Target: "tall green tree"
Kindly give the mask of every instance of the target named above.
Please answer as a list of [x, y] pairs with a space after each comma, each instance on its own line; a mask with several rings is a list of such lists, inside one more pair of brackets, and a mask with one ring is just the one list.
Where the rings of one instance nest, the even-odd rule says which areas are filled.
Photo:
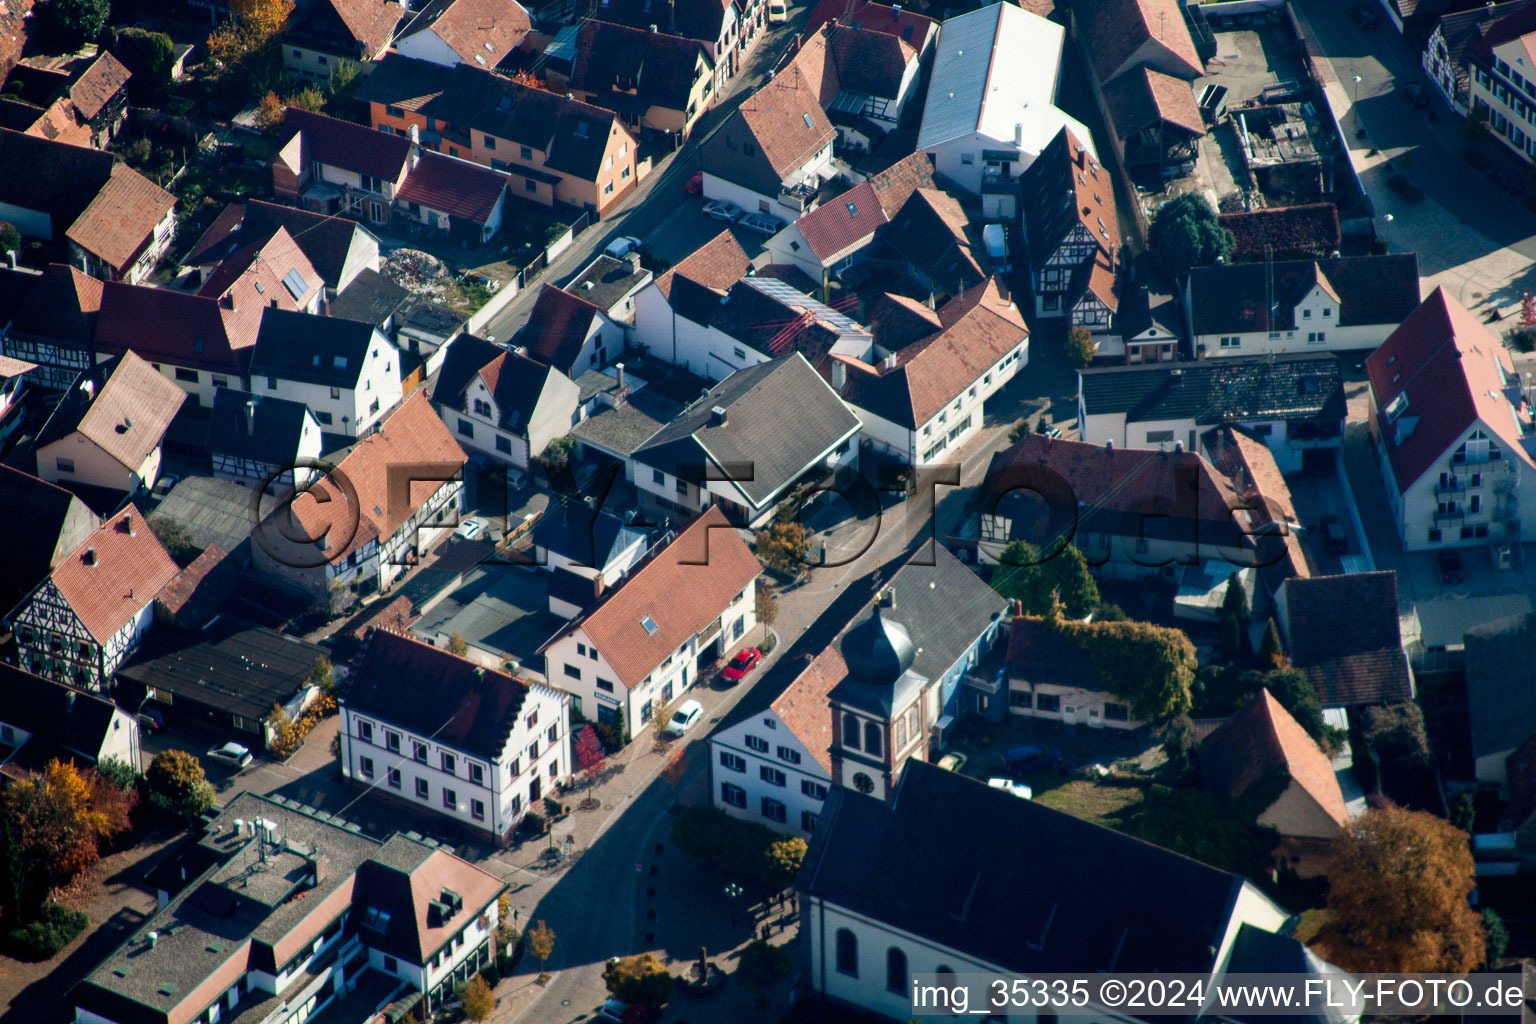
[[1078, 620], [1099, 607], [1100, 598], [1097, 586], [1080, 551], [1069, 543], [1056, 554], [1042, 560], [1032, 546], [1020, 539], [1006, 546], [991, 579], [991, 587], [1003, 597], [1019, 601], [1025, 615], [1045, 616], [1051, 609], [1053, 595], [1060, 601], [1062, 614]]
[[1181, 284], [1193, 267], [1208, 265], [1230, 258], [1234, 242], [1231, 232], [1220, 226], [1215, 212], [1201, 193], [1189, 192], [1167, 202], [1157, 212], [1148, 231], [1148, 248], [1153, 260], [1162, 271]]
[[1284, 668], [1289, 664], [1279, 635], [1275, 620], [1271, 617], [1267, 622], [1258, 654], [1258, 659], [1261, 669], [1267, 670]]
[[1040, 567], [1041, 582], [1048, 595], [1053, 593], [1060, 602], [1064, 614], [1070, 618], [1081, 619], [1097, 608], [1101, 601], [1096, 582], [1089, 571], [1085, 558], [1075, 546], [1069, 544], [1058, 554], [1044, 562]]
[[174, 62], [174, 43], [167, 33], [132, 27], [114, 28], [114, 54], [130, 72], [129, 90], [137, 98], [145, 102], [162, 98], [168, 90], [171, 81], [170, 75]]
[[35, 15], [44, 32], [49, 45], [65, 52], [76, 50], [86, 43], [97, 39], [105, 25], [110, 11], [110, 0], [47, 0], [36, 5]]

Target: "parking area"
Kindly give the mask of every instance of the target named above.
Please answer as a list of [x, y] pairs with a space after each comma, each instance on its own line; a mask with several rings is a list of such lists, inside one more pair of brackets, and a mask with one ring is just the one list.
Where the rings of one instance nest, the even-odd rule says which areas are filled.
[[[680, 194], [673, 209], [660, 224], [643, 238], [643, 252], [652, 259], [673, 265], [685, 258], [718, 234], [727, 225], [706, 215], [703, 211], [704, 200], [699, 197]], [[731, 230], [749, 258], [756, 258], [768, 236], [734, 225]]]
[[[1287, 478], [1294, 506], [1304, 529], [1301, 540], [1309, 560], [1319, 575], [1334, 575], [1345, 571], [1344, 558], [1363, 556], [1365, 549], [1353, 526], [1348, 510], [1347, 499], [1336, 477], [1309, 477], [1294, 475]], [[1342, 553], [1331, 551], [1323, 533], [1323, 520], [1330, 516], [1344, 534], [1346, 550]]]

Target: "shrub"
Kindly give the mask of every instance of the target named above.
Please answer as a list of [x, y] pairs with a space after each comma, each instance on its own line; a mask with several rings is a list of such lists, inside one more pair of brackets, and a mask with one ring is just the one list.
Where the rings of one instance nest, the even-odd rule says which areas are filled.
[[0, 220], [0, 255], [10, 252], [20, 252], [22, 237], [19, 231], [13, 224]]
[[761, 653], [765, 656], [775, 649], [777, 642], [777, 634], [769, 633], [758, 646]]
[[741, 878], [775, 890], [783, 888], [793, 877], [805, 852], [804, 840], [788, 839], [760, 825], [738, 820], [711, 806], [697, 805], [684, 808], [674, 822], [672, 838], [675, 845], [700, 859], [713, 862]]
[[524, 838], [530, 838], [540, 836], [545, 832], [546, 826], [545, 819], [538, 811], [529, 810], [517, 824], [517, 833]]
[[9, 937], [23, 952], [39, 959], [50, 959], [70, 943], [90, 923], [84, 913], [60, 905], [52, 901], [44, 905], [37, 918], [28, 924], [10, 932]]
[[214, 801], [214, 793], [197, 758], [185, 750], [169, 749], [155, 756], [145, 777], [151, 801], [173, 815], [190, 820], [198, 817], [211, 807]]
[[658, 1008], [668, 1000], [673, 986], [673, 979], [665, 965], [651, 953], [621, 958], [610, 961], [604, 970], [603, 975], [607, 990], [620, 1001]]

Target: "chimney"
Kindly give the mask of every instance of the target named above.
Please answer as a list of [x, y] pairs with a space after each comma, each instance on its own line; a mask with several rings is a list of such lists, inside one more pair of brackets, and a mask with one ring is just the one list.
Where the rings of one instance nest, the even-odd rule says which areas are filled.
[[225, 294], [224, 298], [227, 306], [232, 311], [237, 311], [237, 297], [234, 291], [232, 290]]
[[1105, 448], [1109, 450], [1113, 450], [1113, 443], [1112, 439], [1110, 440], [1106, 440], [1105, 444]]
[[244, 405], [244, 419], [245, 429], [248, 435], [254, 436], [255, 432], [255, 423], [254, 423], [256, 408], [256, 404], [254, 400], [247, 400]]
[[97, 556], [96, 549], [94, 546], [87, 549], [84, 558], [85, 563], [89, 566], [95, 566], [97, 563]]
[[623, 258], [629, 263], [632, 273], [638, 274], [641, 269], [641, 259], [638, 251], [632, 251]]
[[593, 593], [594, 599], [601, 597], [605, 589], [605, 579], [600, 571], [593, 579]]
[[892, 14], [892, 20], [895, 21], [899, 20], [902, 10], [902, 4], [893, 4], [891, 8]]
[[621, 360], [620, 362], [615, 363], [617, 386], [617, 390], [621, 392], [625, 385], [625, 369], [624, 364]]
[[710, 425], [720, 427], [727, 425], [728, 421], [728, 414], [726, 408], [722, 406], [713, 406], [710, 411]]
[[1175, 441], [1174, 449], [1175, 453], [1182, 453], [1184, 450], [1184, 446], [1182, 441]]
[[659, 27], [655, 24], [649, 24], [649, 32], [653, 33], [657, 33]]
[[833, 389], [839, 393], [846, 387], [846, 376], [847, 370], [846, 365], [840, 360], [834, 359], [831, 368], [831, 381]]
[[132, 512], [127, 512], [124, 517], [123, 524], [130, 537], [136, 536]]
[[96, 386], [96, 382], [90, 378], [81, 383], [81, 390], [89, 397], [94, 397]]
[[896, 368], [898, 361], [898, 357], [897, 353], [893, 352], [885, 356], [882, 362], [882, 366], [883, 370], [892, 370]]
[[159, 936], [159, 932], [156, 930], [152, 930], [148, 933], [148, 937], [150, 948], [152, 949], [156, 947]]
[[1014, 142], [1015, 146], [1023, 147], [1023, 123], [1016, 123], [1014, 127]]

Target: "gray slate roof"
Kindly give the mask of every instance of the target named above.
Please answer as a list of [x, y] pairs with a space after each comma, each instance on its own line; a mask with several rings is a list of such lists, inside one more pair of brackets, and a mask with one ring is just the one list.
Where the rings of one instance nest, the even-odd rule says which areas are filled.
[[[903, 627], [917, 651], [908, 671], [927, 680], [938, 680], [1006, 609], [1007, 602], [943, 546], [936, 545], [931, 565], [924, 564], [926, 551], [920, 547], [882, 590], [889, 604], [880, 611], [883, 617]], [[902, 695], [888, 686], [874, 686], [847, 677], [830, 692], [833, 701], [886, 715], [902, 703]], [[847, 625], [844, 636], [875, 615], [875, 602], [868, 602]]]
[[375, 342], [376, 330], [373, 324], [268, 307], [263, 310], [261, 324], [250, 360], [250, 374], [253, 379], [269, 376], [318, 385], [350, 389], [356, 387], [371, 344]]
[[935, 59], [930, 89], [942, 88], [953, 95], [955, 101], [942, 105], [942, 116], [929, 117], [930, 111], [938, 112], [941, 105], [931, 105], [925, 110], [916, 145], [916, 150], [923, 150], [975, 130], [981, 115], [993, 59], [994, 41], [998, 32], [1003, 5], [995, 4], [989, 7], [945, 19], [940, 29], [943, 51]]
[[410, 294], [407, 290], [368, 267], [359, 272], [346, 289], [330, 302], [327, 314], [333, 317], [381, 325], [400, 308]]
[[[289, 466], [297, 456], [308, 409], [304, 403], [227, 388], [218, 388], [215, 393], [214, 406], [209, 420], [206, 444], [207, 451], [284, 467]], [[251, 422], [247, 425], [246, 408], [248, 403], [254, 403]]]
[[[728, 377], [649, 440], [634, 455], [639, 462], [697, 483], [723, 469], [748, 478], [734, 483], [758, 508], [815, 461], [858, 431], [860, 421], [797, 351], [781, 358], [740, 370]], [[712, 408], [726, 409], [726, 423], [712, 425]]]
[[829, 794], [796, 884], [800, 892], [908, 932], [923, 939], [1013, 971], [1211, 971], [1243, 879], [1126, 835], [989, 787], [976, 780], [915, 760], [909, 761], [890, 804], [837, 786]]
[[1128, 422], [1175, 420], [1193, 418], [1197, 426], [1261, 420], [1343, 419], [1346, 413], [1340, 362], [1330, 353], [1254, 357], [1079, 370], [1083, 402], [1088, 414], [1125, 413]]
[[682, 404], [664, 395], [657, 388], [645, 387], [631, 393], [623, 405], [614, 408], [600, 404], [598, 410], [575, 426], [571, 432], [581, 441], [595, 445], [622, 458], [628, 458], [683, 410]]
[[1533, 645], [1536, 641], [1536, 611], [1475, 626], [1465, 632], [1465, 671], [1473, 755], [1479, 757], [1518, 747], [1536, 732], [1536, 661], [1532, 660]]

